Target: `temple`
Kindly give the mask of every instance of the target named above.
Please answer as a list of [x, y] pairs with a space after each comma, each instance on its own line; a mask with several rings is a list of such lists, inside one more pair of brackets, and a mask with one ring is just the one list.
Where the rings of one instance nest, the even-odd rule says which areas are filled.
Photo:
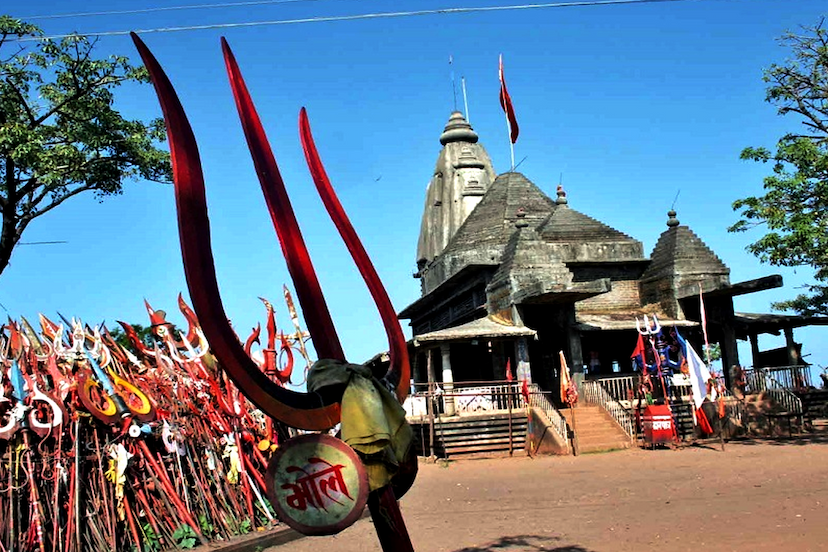
[[[742, 365], [736, 340], [751, 339], [753, 356], [746, 365], [803, 365], [800, 346], [793, 339], [793, 328], [826, 320], [791, 316], [735, 313], [733, 296], [782, 286], [782, 276], [773, 275], [745, 282], [731, 283], [729, 267], [671, 209], [653, 251], [646, 255], [642, 242], [576, 209], [577, 204], [560, 185], [552, 199], [525, 175], [515, 171], [497, 175], [479, 138], [460, 112], [453, 112], [440, 138], [442, 148], [427, 189], [417, 250], [415, 277], [420, 280], [422, 296], [398, 314], [411, 324], [414, 386], [432, 382], [449, 391], [459, 382], [502, 382], [511, 378], [529, 382], [556, 401], [562, 351], [576, 382], [633, 374], [630, 357], [645, 315], [665, 328], [675, 328], [699, 351], [703, 342], [700, 301], [703, 296], [709, 343], [719, 343], [725, 380], [730, 384], [730, 368]], [[786, 332], [787, 346], [779, 351], [759, 351], [757, 334]], [[444, 415], [455, 412], [454, 401], [446, 401]]]

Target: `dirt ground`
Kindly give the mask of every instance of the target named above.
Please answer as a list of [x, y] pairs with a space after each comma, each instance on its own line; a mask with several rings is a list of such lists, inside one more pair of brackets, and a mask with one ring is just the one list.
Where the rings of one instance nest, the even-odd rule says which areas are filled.
[[[632, 450], [575, 457], [527, 457], [523, 455], [494, 459], [472, 459], [433, 464], [421, 463], [417, 481], [400, 503], [416, 552], [552, 551], [561, 552], [599, 552], [660, 550], [683, 551], [805, 551], [828, 550], [828, 434], [802, 439], [728, 442], [723, 453], [718, 442], [678, 449]], [[369, 517], [333, 537], [309, 537], [265, 550], [269, 552], [364, 552], [381, 550]]]

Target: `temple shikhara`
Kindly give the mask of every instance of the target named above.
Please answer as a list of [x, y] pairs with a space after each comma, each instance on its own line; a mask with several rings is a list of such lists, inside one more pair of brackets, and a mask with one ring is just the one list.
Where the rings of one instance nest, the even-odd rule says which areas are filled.
[[[707, 342], [719, 345], [723, 375], [718, 379], [723, 397], [736, 384], [742, 394], [767, 376], [787, 387], [810, 385], [804, 370], [800, 345], [794, 341], [793, 328], [826, 321], [798, 316], [735, 313], [733, 297], [781, 286], [782, 276], [773, 275], [745, 282], [731, 282], [729, 266], [688, 226], [681, 224], [674, 210], [667, 211], [663, 230], [652, 252], [645, 252], [642, 242], [576, 209], [587, 201], [568, 196], [560, 185], [554, 198], [550, 197], [526, 175], [513, 171], [497, 174], [477, 134], [460, 112], [453, 112], [440, 137], [441, 150], [427, 189], [416, 253], [416, 276], [420, 281], [422, 296], [398, 314], [412, 326], [411, 354], [414, 385], [419, 392], [406, 403], [411, 420], [430, 421], [432, 437], [435, 416], [441, 424], [436, 433], [450, 434], [450, 420], [469, 424], [470, 416], [486, 414], [489, 427], [506, 407], [519, 408], [531, 426], [533, 416], [558, 429], [552, 449], [559, 452], [571, 449], [572, 426], [561, 384], [562, 362], [566, 363], [580, 397], [581, 428], [612, 417], [621, 441], [634, 442], [634, 401], [641, 395], [640, 376], [647, 373], [630, 358], [640, 336], [649, 343], [639, 364], [649, 365], [653, 387], [665, 402], [690, 403], [687, 370], [681, 367], [680, 341], [701, 354]], [[784, 332], [788, 345], [777, 350], [759, 351], [757, 335]], [[487, 450], [474, 429], [457, 452]], [[736, 340], [751, 340], [752, 359], [740, 359]], [[522, 384], [525, 396], [515, 404], [500, 395]], [[435, 439], [430, 452], [449, 451], [452, 444]], [[768, 375], [762, 368], [788, 367], [785, 372]], [[420, 445], [429, 448], [429, 436], [423, 434]], [[530, 434], [526, 447], [545, 447], [533, 442]], [[510, 450], [515, 444], [510, 430]]]

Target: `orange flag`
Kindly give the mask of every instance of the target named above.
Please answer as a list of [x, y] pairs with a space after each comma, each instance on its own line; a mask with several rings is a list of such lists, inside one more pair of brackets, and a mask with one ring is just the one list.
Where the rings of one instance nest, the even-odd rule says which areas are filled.
[[562, 403], [571, 405], [577, 402], [578, 398], [577, 388], [571, 378], [570, 373], [563, 351], [559, 351], [559, 355], [561, 364], [560, 377], [560, 397]]

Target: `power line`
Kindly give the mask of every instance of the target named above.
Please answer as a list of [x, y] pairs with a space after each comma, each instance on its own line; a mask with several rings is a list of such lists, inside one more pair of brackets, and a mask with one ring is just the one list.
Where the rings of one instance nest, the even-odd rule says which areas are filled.
[[[583, 0], [585, 1], [527, 4], [480, 7], [454, 8], [444, 8], [424, 10], [393, 12], [383, 12], [342, 16], [326, 16], [292, 19], [234, 23], [197, 25], [141, 29], [130, 31], [111, 31], [80, 33], [87, 36], [120, 36], [135, 32], [139, 34], [232, 28], [329, 22], [337, 22], [363, 20], [396, 18], [429, 15], [440, 15], [539, 9], [630, 4], [642, 4], [672, 2], [703, 1], [704, 0]], [[21, 38], [17, 41], [31, 41], [44, 39], [56, 39], [76, 36], [76, 33]], [[711, 1], [727, 1], [725, 0], [707, 0]]]
[[66, 13], [45, 15], [22, 16], [16, 18], [26, 21], [50, 19], [69, 18], [95, 16], [124, 15], [141, 14], [157, 12], [187, 10], [240, 7], [262, 5], [283, 4], [304, 2], [321, 1], [319, 0], [250, 0], [252, 1], [217, 3], [213, 4], [199, 4], [175, 6], [156, 7], [140, 9], [109, 11]]
[[25, 242], [19, 242], [18, 245], [43, 245], [62, 244], [69, 243], [68, 241], [60, 240], [58, 241], [47, 241]]

